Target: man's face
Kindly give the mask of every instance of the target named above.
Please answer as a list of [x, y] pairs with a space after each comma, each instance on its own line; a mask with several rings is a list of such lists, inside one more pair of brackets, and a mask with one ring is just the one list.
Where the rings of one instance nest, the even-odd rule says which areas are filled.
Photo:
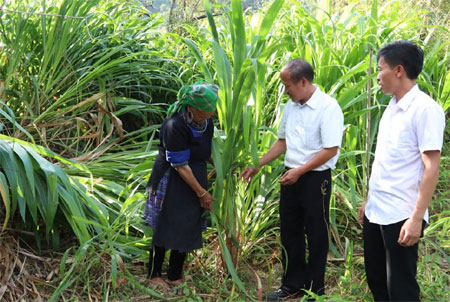
[[295, 82], [291, 80], [289, 73], [286, 69], [283, 69], [281, 73], [280, 74], [281, 80], [285, 88], [285, 93], [289, 96], [292, 101], [297, 103], [304, 99], [304, 79], [300, 79], [300, 81], [296, 83]]
[[377, 77], [377, 81], [381, 88], [384, 94], [390, 95], [394, 93], [395, 87], [396, 89], [398, 79], [397, 74], [397, 68], [395, 67], [391, 68], [387, 62], [385, 61], [383, 57], [381, 57], [378, 62], [378, 69], [379, 71]]

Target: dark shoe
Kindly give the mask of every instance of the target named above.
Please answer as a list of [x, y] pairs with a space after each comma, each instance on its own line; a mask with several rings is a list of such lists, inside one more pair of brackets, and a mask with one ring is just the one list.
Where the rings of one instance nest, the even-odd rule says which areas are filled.
[[280, 301], [288, 299], [298, 298], [302, 296], [301, 292], [297, 291], [292, 291], [286, 287], [282, 286], [277, 291], [266, 294], [264, 298], [264, 301]]

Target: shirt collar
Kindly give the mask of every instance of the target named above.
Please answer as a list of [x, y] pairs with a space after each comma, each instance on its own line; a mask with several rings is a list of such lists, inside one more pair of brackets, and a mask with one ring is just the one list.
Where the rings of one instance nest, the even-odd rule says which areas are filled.
[[318, 107], [318, 102], [320, 98], [319, 96], [321, 92], [320, 88], [315, 84], [313, 84], [316, 89], [310, 98], [306, 103], [302, 105], [301, 103], [294, 103], [301, 107], [309, 106], [310, 108], [315, 109]]
[[417, 84], [416, 84], [397, 102], [397, 100], [395, 96], [391, 99], [390, 105], [397, 105], [401, 110], [406, 111], [412, 103], [415, 98], [420, 91], [420, 90]]

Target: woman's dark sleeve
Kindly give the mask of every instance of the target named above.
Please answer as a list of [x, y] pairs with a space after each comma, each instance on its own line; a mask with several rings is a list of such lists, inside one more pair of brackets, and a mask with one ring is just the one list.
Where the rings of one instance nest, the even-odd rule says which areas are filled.
[[189, 148], [190, 135], [188, 127], [184, 123], [184, 122], [174, 117], [167, 121], [165, 125], [164, 129], [162, 129], [162, 143], [166, 151], [166, 159], [174, 168], [188, 164], [190, 156], [190, 146]]

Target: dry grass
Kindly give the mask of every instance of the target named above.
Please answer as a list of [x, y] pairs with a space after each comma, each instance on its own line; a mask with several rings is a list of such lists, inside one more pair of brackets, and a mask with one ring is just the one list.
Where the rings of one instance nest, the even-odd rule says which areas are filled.
[[0, 301], [8, 302], [17, 301], [45, 301], [50, 297], [52, 288], [57, 280], [57, 276], [59, 269], [59, 260], [48, 256], [37, 256], [36, 251], [22, 247], [18, 238], [20, 234], [13, 231], [5, 231], [0, 234], [0, 273], [1, 277], [0, 297]]

